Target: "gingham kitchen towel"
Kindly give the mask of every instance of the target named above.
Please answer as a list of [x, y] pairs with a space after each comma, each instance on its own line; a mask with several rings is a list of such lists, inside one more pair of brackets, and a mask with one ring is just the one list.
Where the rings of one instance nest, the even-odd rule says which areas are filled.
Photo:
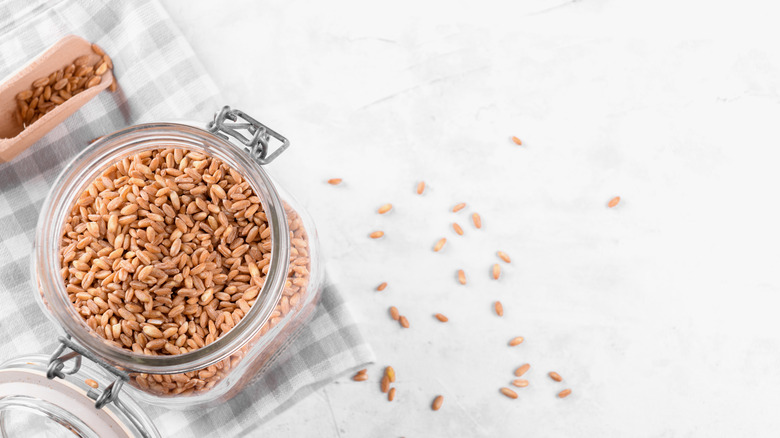
[[[66, 163], [92, 139], [132, 124], [177, 118], [208, 121], [220, 104], [218, 91], [165, 11], [156, 1], [86, 1], [0, 0], [0, 77], [7, 76], [64, 35], [74, 34], [99, 44], [112, 56], [120, 88], [118, 93], [103, 92], [36, 144], [9, 163], [0, 165], [0, 331], [0, 362], [23, 354], [52, 352], [55, 346], [56, 330], [35, 303], [30, 267], [35, 228], [41, 204], [55, 178]], [[267, 371], [261, 379], [229, 402], [209, 410], [190, 413], [150, 409], [163, 437], [216, 436], [223, 437], [240, 436], [322, 386], [373, 361], [373, 352], [364, 340], [337, 290], [331, 284], [325, 290], [312, 320], [289, 347], [287, 357]]]

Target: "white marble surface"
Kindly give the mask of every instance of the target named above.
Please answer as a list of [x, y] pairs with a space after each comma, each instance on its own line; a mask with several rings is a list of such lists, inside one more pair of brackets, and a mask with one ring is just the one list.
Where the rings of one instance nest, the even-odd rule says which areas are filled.
[[[332, 384], [256, 430], [255, 436], [391, 437], [474, 436], [705, 437], [776, 436], [780, 355], [778, 328], [780, 237], [778, 198], [780, 59], [776, 10], [770, 2], [547, 0], [461, 5], [451, 2], [333, 0], [326, 2], [240, 0], [228, 2], [169, 2], [165, 4], [232, 106], [244, 109], [290, 137], [294, 146], [272, 170], [315, 216], [332, 271], [376, 350], [379, 363], [368, 371], [378, 381], [381, 366], [392, 364], [398, 372], [397, 401], [388, 404], [376, 383], [355, 383], [346, 379]], [[497, 393], [523, 362], [531, 362], [530, 384], [514, 402]], [[499, 282], [488, 278], [498, 248], [513, 256]], [[407, 315], [413, 327], [404, 331], [386, 315], [391, 304]], [[465, 213], [480, 212], [485, 228], [475, 231]], [[455, 281], [455, 270], [464, 267], [470, 280], [464, 288]], [[391, 215], [377, 216], [375, 209], [387, 201], [396, 205]], [[562, 373], [566, 383], [556, 384], [544, 375], [551, 369]], [[511, 349], [505, 343], [515, 335], [526, 336], [525, 344]], [[442, 235], [450, 240], [441, 254], [430, 249]], [[499, 298], [507, 313], [498, 319], [490, 308]], [[446, 397], [439, 413], [429, 409], [436, 394]], [[377, 228], [386, 231], [385, 239], [374, 242], [366, 235]], [[430, 187], [422, 198], [413, 192], [420, 178]], [[449, 224], [457, 219], [467, 233], [456, 237]], [[604, 207], [615, 194], [624, 198], [617, 209]], [[461, 200], [470, 206], [456, 215], [448, 209]], [[565, 401], [554, 396], [566, 386], [575, 392]], [[323, 183], [332, 176], [345, 179], [338, 188]], [[450, 316], [445, 325], [432, 318], [434, 311]], [[526, 144], [518, 148], [508, 140], [515, 134]], [[383, 293], [373, 290], [383, 280], [391, 284]]]

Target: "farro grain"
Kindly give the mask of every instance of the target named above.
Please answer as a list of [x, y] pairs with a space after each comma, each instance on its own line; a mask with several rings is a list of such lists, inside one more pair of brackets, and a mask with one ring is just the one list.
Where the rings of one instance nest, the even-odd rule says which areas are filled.
[[327, 183], [333, 185], [337, 185], [341, 183], [343, 179], [339, 178], [332, 178], [327, 181]]
[[457, 271], [458, 281], [461, 283], [459, 284], [465, 285], [466, 283], [466, 278], [465, 273], [462, 269]]
[[[269, 268], [271, 237], [259, 200], [237, 174], [219, 161], [198, 153], [176, 149], [160, 150], [139, 153], [113, 165], [91, 184], [78, 200], [66, 221], [60, 251], [66, 292], [89, 328], [116, 346], [147, 355], [183, 354], [211, 343], [237, 325], [253, 304]], [[308, 282], [309, 257], [306, 233], [297, 214], [285, 205], [291, 235], [291, 267], [284, 295], [261, 332], [265, 333], [285, 315], [299, 308]], [[169, 376], [133, 374], [131, 382], [142, 389], [157, 394], [172, 395], [207, 391], [227, 375], [243, 356], [242, 351], [215, 366], [181, 375], [172, 381]], [[248, 200], [249, 206], [237, 212], [255, 211], [249, 217], [233, 214], [237, 200]], [[218, 184], [231, 199], [221, 199], [219, 189], [209, 190], [208, 184]], [[251, 243], [245, 241], [251, 229], [255, 229]]]
[[509, 343], [510, 346], [516, 346], [522, 343], [523, 343], [524, 339], [523, 337], [516, 337], [512, 339], [511, 339]]
[[381, 392], [386, 393], [389, 391], [390, 380], [388, 376], [384, 375], [381, 380], [380, 385]]
[[528, 380], [522, 379], [516, 379], [512, 381], [512, 384], [517, 387], [527, 387], [529, 383]]
[[384, 232], [382, 231], [373, 231], [369, 236], [374, 239], [376, 239], [380, 238], [384, 236]]
[[502, 317], [504, 313], [504, 311], [502, 303], [500, 301], [496, 301], [494, 305], [495, 311], [496, 314], [500, 317]]
[[518, 397], [517, 393], [509, 388], [503, 387], [500, 390], [501, 393], [507, 397], [513, 399], [517, 399]]
[[466, 203], [458, 203], [452, 208], [452, 212], [457, 212], [463, 209], [466, 205]]
[[502, 259], [503, 261], [507, 263], [511, 263], [511, 259], [510, 258], [506, 253], [502, 251], [498, 251], [497, 253], [498, 257]]
[[520, 377], [524, 375], [530, 368], [530, 364], [526, 363], [517, 368], [514, 373], [515, 376]]
[[622, 199], [618, 196], [613, 198], [608, 202], [608, 207], [611, 208], [613, 208], [618, 205], [621, 200]]
[[474, 226], [478, 229], [480, 229], [482, 227], [482, 223], [480, 215], [477, 213], [473, 213], [472, 215], [472, 219]]
[[389, 308], [389, 312], [393, 320], [398, 321], [400, 317], [398, 309], [394, 306], [392, 306]]
[[557, 382], [561, 382], [562, 381], [562, 377], [556, 372], [552, 371], [548, 373], [548, 374], [551, 379]]
[[446, 238], [441, 238], [435, 245], [433, 249], [434, 252], [437, 252], [441, 250], [445, 244], [447, 240]]
[[396, 392], [396, 388], [394, 386], [392, 389], [391, 387], [388, 393], [388, 401], [393, 401], [395, 397]]
[[558, 397], [560, 398], [564, 398], [570, 395], [572, 391], [571, 389], [564, 389], [558, 393]]
[[498, 280], [500, 276], [501, 272], [501, 269], [499, 265], [498, 264], [494, 264], [492, 268], [492, 273], [493, 279]]
[[388, 212], [392, 209], [392, 204], [388, 203], [379, 207], [378, 212], [380, 214], [384, 214]]
[[443, 396], [441, 395], [437, 395], [439, 396], [436, 396], [432, 403], [432, 410], [437, 411], [442, 407], [443, 403]]
[[392, 366], [388, 366], [385, 370], [385, 373], [388, 377], [390, 382], [393, 383], [396, 381], [396, 376], [394, 368]]
[[386, 288], [388, 284], [387, 282], [383, 282], [375, 289], [378, 291], [382, 291]]
[[425, 189], [425, 182], [421, 181], [422, 182], [419, 182], [417, 186], [416, 191], [418, 195], [422, 195]]
[[463, 229], [461, 228], [459, 224], [455, 223], [453, 223], [452, 226], [455, 232], [459, 235], [463, 235], [464, 233]]
[[440, 313], [438, 313], [433, 316], [437, 317], [435, 318], [441, 322], [448, 322], [448, 318], [444, 315]]
[[404, 328], [409, 328], [410, 326], [410, 325], [407, 318], [404, 316], [399, 316], [399, 321], [400, 325]]
[[518, 145], [522, 145], [522, 142], [518, 137], [514, 136], [511, 138], [514, 143]]
[[97, 389], [99, 385], [98, 384], [95, 380], [91, 379], [86, 379], [85, 382], [87, 385], [93, 388]]

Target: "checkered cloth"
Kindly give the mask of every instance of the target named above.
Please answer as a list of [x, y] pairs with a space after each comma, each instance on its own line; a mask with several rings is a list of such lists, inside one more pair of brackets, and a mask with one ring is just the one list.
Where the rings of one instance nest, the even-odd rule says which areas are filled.
[[[99, 44], [112, 56], [120, 88], [118, 93], [103, 92], [41, 140], [10, 163], [0, 165], [0, 307], [0, 362], [24, 354], [53, 352], [58, 330], [44, 315], [33, 299], [34, 288], [30, 267], [35, 227], [42, 202], [62, 167], [92, 139], [130, 125], [150, 121], [183, 118], [207, 121], [222, 104], [218, 91], [163, 8], [153, 0], [127, 2], [87, 1], [0, 0], [0, 77], [6, 77], [64, 35], [75, 34]], [[324, 385], [373, 361], [373, 353], [361, 335], [338, 291], [330, 284], [326, 289], [311, 321], [289, 347], [289, 357], [274, 365], [255, 383], [229, 402], [209, 410], [190, 413], [150, 409], [163, 436], [240, 436]]]

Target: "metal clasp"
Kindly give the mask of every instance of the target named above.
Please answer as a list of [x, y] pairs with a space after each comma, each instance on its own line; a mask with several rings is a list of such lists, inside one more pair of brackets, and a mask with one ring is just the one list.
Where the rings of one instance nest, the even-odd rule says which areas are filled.
[[[65, 379], [67, 375], [78, 373], [82, 363], [82, 356], [99, 365], [117, 378], [102, 391], [90, 389], [86, 395], [95, 401], [95, 409], [101, 409], [108, 404], [112, 403], [127, 416], [144, 438], [151, 437], [136, 417], [119, 399], [120, 392], [125, 382], [129, 381], [129, 374], [114, 367], [105, 362], [95, 355], [70, 339], [70, 335], [57, 338], [60, 344], [50, 358], [46, 375], [48, 379], [60, 378]], [[66, 370], [66, 363], [73, 360], [72, 366]], [[64, 353], [67, 348], [70, 352]]]
[[[246, 114], [242, 111], [225, 106], [215, 114], [213, 121], [208, 123], [206, 130], [226, 140], [230, 140], [231, 137], [239, 141], [248, 148], [250, 155], [262, 166], [270, 163], [289, 147], [289, 141], [283, 136]], [[269, 144], [271, 136], [282, 143], [276, 150], [269, 154], [270, 148]], [[243, 135], [240, 130], [246, 131], [248, 136]]]

